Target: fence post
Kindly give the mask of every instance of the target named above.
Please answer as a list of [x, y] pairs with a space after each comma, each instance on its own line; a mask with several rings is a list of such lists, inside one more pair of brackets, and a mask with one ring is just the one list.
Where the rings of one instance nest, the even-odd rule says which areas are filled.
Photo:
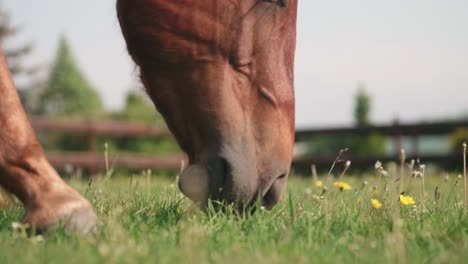
[[93, 152], [97, 152], [97, 140], [96, 136], [92, 133], [90, 133], [86, 135], [87, 142], [88, 146], [88, 151]]

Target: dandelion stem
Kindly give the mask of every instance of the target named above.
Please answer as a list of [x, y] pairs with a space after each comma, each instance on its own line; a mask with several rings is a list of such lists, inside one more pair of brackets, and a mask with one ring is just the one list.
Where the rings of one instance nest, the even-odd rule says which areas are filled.
[[413, 176], [414, 172], [414, 166], [415, 162], [414, 159], [412, 159], [409, 166], [410, 170], [410, 174], [408, 186], [407, 192], [410, 193], [412, 188], [412, 186], [414, 175]]
[[345, 148], [340, 150], [338, 155], [332, 164], [332, 165], [328, 173], [328, 178], [330, 177], [333, 170], [336, 164], [340, 159], [343, 154], [347, 151], [348, 151], [348, 148]]
[[420, 186], [420, 193], [421, 209], [422, 211], [425, 207], [425, 165], [423, 164], [421, 164], [419, 165], [420, 169], [420, 173], [419, 175], [421, 179]]
[[342, 173], [339, 178], [340, 181], [344, 176], [349, 168], [351, 164], [350, 160], [349, 162], [348, 160], [345, 165], [345, 167]]
[[316, 165], [314, 164], [312, 164], [311, 167], [312, 176], [315, 183], [316, 182], [319, 180], [318, 177], [317, 171], [316, 169]]
[[406, 157], [406, 154], [404, 149], [401, 149], [400, 154], [401, 154], [400, 157], [400, 184], [399, 193], [402, 193], [403, 189], [403, 183], [405, 172], [404, 174], [404, 169]]
[[421, 178], [420, 183], [419, 197], [420, 201], [420, 207], [422, 208], [420, 208], [422, 211], [423, 207], [423, 178]]
[[109, 168], [108, 153], [108, 143], [106, 143], [104, 144], [105, 152], [104, 150], [105, 161], [106, 177], [109, 177]]
[[463, 144], [463, 161], [464, 179], [464, 207], [466, 210], [467, 206], [467, 172], [466, 159], [467, 145], [465, 141]]
[[424, 204], [425, 195], [424, 190], [424, 175], [421, 179], [421, 191], [422, 195], [421, 200], [421, 205], [423, 209], [425, 207]]

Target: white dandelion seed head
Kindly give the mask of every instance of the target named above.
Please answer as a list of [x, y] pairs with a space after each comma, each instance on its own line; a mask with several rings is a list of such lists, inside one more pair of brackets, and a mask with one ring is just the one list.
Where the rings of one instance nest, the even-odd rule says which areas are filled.
[[17, 222], [13, 222], [11, 225], [14, 230], [19, 229], [21, 226], [21, 224]]
[[389, 176], [389, 173], [386, 171], [382, 169], [380, 173], [381, 173], [382, 176], [387, 177]]
[[377, 170], [382, 169], [382, 163], [379, 161], [378, 160], [375, 164], [375, 169]]

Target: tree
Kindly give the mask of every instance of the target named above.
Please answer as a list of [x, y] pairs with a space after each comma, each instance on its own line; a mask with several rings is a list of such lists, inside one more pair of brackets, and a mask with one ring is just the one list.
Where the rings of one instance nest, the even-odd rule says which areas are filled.
[[28, 43], [20, 45], [11, 45], [11, 40], [17, 35], [19, 31], [18, 27], [12, 25], [10, 15], [4, 8], [0, 6], [0, 45], [2, 49], [10, 71], [16, 84], [22, 102], [24, 107], [27, 112], [34, 112], [34, 101], [35, 101], [38, 89], [37, 88], [41, 86], [42, 81], [38, 76], [42, 67], [27, 65], [25, 62], [27, 57], [32, 53], [33, 49], [32, 43]]
[[[128, 92], [126, 99], [126, 103], [123, 111], [114, 116], [115, 119], [133, 122], [141, 122], [162, 127], [164, 127], [165, 123], [161, 115], [156, 111], [154, 106], [147, 98], [136, 92]], [[152, 138], [125, 138], [123, 139], [114, 139], [107, 142], [111, 150], [130, 152], [136, 152], [157, 154], [178, 153], [180, 150], [176, 142], [171, 138], [160, 138], [156, 139]]]
[[44, 89], [39, 96], [40, 106], [40, 114], [48, 116], [92, 116], [102, 111], [102, 104], [99, 95], [84, 76], [80, 70], [72, 55], [69, 44], [65, 36], [61, 36], [59, 45], [49, 78]]
[[121, 112], [120, 117], [121, 119], [133, 121], [139, 121], [151, 124], [163, 124], [164, 122], [161, 115], [156, 111], [152, 103], [147, 98], [136, 92], [132, 91], [126, 95], [126, 101], [123, 112]]
[[[364, 157], [368, 157], [374, 155], [382, 155], [385, 151], [385, 146], [386, 140], [384, 136], [374, 133], [366, 135], [348, 135], [344, 137], [338, 137], [334, 135], [322, 135], [311, 138], [309, 142], [309, 146], [307, 154], [316, 156], [321, 155], [327, 155], [332, 156], [336, 154], [339, 149], [349, 148], [349, 152], [353, 155]], [[366, 91], [364, 85], [360, 84], [357, 92], [355, 98], [354, 113], [355, 125], [359, 127], [371, 125], [370, 119], [371, 103], [371, 98]]]
[[33, 48], [32, 43], [25, 44], [15, 48], [7, 46], [7, 42], [12, 38], [18, 33], [18, 27], [11, 25], [11, 19], [9, 14], [4, 8], [0, 6], [0, 45], [1, 45], [10, 70], [13, 76], [16, 76], [29, 73], [32, 69], [24, 65], [23, 62], [24, 57], [30, 54]]
[[354, 112], [355, 124], [360, 127], [369, 125], [370, 123], [370, 119], [369, 115], [370, 111], [370, 97], [367, 93], [363, 84], [359, 84], [358, 91], [355, 98], [355, 105]]

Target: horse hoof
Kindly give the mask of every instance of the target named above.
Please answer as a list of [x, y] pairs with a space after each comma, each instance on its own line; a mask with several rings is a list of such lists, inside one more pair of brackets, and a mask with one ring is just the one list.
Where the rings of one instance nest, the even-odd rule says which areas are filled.
[[89, 206], [77, 209], [73, 211], [69, 214], [64, 217], [62, 221], [65, 228], [68, 232], [73, 233], [84, 235], [91, 235], [96, 233], [97, 227], [98, 219], [92, 207], [89, 204]]
[[68, 208], [66, 203], [64, 210], [59, 210], [55, 211], [42, 209], [27, 213], [22, 222], [28, 224], [33, 228], [38, 235], [53, 230], [59, 226], [63, 226], [66, 231], [71, 234], [88, 235], [95, 234], [97, 230], [98, 218], [89, 202], [83, 199], [79, 204], [71, 204]]

